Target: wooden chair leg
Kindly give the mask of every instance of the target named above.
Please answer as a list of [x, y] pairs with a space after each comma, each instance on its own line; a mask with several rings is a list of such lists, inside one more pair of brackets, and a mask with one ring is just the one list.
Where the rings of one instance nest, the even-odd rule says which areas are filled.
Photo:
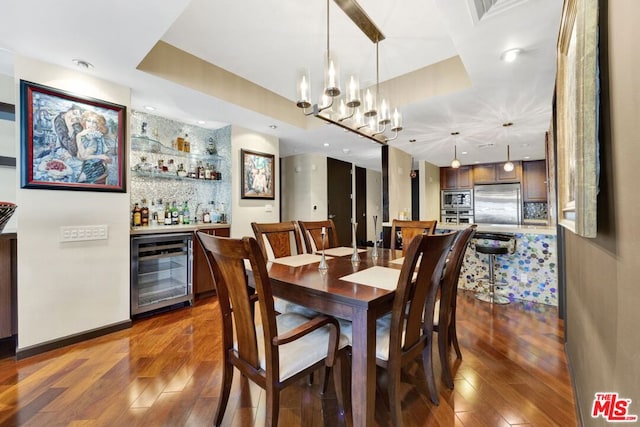
[[430, 400], [436, 405], [439, 405], [439, 401], [437, 388], [435, 382], [433, 366], [432, 355], [432, 346], [428, 345], [423, 351], [422, 355], [423, 363], [423, 369], [426, 379], [430, 396]]
[[454, 317], [450, 326], [449, 335], [449, 339], [451, 343], [452, 343], [456, 353], [456, 355], [458, 359], [462, 359], [462, 354], [459, 345], [457, 337], [457, 333], [455, 323], [455, 319]]
[[437, 337], [440, 362], [441, 366], [442, 376], [443, 381], [449, 389], [453, 389], [453, 382], [451, 370], [449, 360], [449, 347], [450, 338], [448, 334], [449, 331], [448, 328], [442, 328], [438, 333]]
[[280, 390], [267, 384], [266, 397], [266, 420], [265, 425], [268, 427], [278, 427], [279, 410]]
[[401, 404], [400, 387], [401, 370], [396, 370], [392, 373], [390, 368], [388, 371], [388, 385], [387, 383], [389, 401], [391, 418], [394, 427], [400, 427], [403, 425]]
[[221, 386], [221, 390], [216, 411], [215, 420], [215, 426], [220, 426], [222, 422], [226, 409], [230, 395], [231, 385], [232, 385], [234, 368], [231, 364], [225, 361], [223, 365], [222, 380]]

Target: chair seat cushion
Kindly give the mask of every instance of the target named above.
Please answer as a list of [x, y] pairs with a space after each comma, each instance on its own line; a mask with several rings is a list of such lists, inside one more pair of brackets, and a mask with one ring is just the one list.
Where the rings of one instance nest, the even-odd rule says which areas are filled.
[[282, 313], [294, 313], [299, 314], [309, 319], [318, 316], [318, 312], [315, 311], [307, 307], [297, 304], [291, 302], [287, 300], [280, 298], [274, 298], [274, 308], [277, 312]]
[[[281, 382], [323, 359], [327, 356], [330, 326], [324, 326], [295, 341], [279, 346], [280, 364], [279, 362], [280, 378]], [[284, 313], [276, 317], [278, 334], [282, 334], [295, 328], [309, 321], [309, 319], [299, 314], [293, 313]], [[264, 348], [264, 336], [261, 325], [258, 325], [256, 329], [260, 362], [260, 366], [263, 370], [266, 369], [266, 362]], [[348, 337], [341, 333], [339, 344], [340, 349], [346, 347], [349, 343]]]
[[501, 255], [508, 254], [509, 252], [509, 248], [505, 247], [495, 247], [487, 246], [476, 245], [475, 250], [480, 253], [488, 254]]
[[[387, 361], [389, 358], [390, 330], [391, 322], [391, 313], [390, 313], [376, 320], [376, 358], [382, 360]], [[349, 346], [352, 342], [352, 322], [348, 320], [338, 319], [340, 324], [341, 331], [348, 339]], [[404, 331], [403, 333], [403, 340], [404, 338]]]

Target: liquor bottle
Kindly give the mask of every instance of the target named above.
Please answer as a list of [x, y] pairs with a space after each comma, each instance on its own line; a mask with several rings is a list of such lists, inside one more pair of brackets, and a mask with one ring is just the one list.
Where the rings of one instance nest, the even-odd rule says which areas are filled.
[[203, 166], [201, 161], [198, 161], [198, 169], [197, 167], [198, 175], [198, 179], [205, 179], [205, 167]]
[[190, 212], [187, 201], [185, 201], [182, 209], [183, 213], [183, 224], [190, 224]]
[[205, 208], [203, 216], [203, 222], [206, 223], [211, 223], [211, 217], [210, 212], [208, 208]]
[[144, 226], [148, 226], [149, 224], [149, 208], [148, 208], [146, 199], [142, 199], [142, 206], [140, 210], [141, 216], [141, 225]]
[[165, 205], [165, 213], [164, 224], [167, 225], [172, 225], [172, 216], [169, 202], [168, 201]]
[[165, 213], [162, 199], [158, 199], [157, 202], [157, 224], [159, 225], [163, 225], [164, 223], [165, 217]]
[[132, 210], [133, 216], [133, 225], [134, 227], [139, 226], [141, 226], [141, 211], [140, 207], [138, 203], [135, 203], [133, 211]]
[[170, 209], [171, 211], [171, 223], [172, 225], [176, 225], [179, 224], [179, 212], [177, 206], [176, 208], [176, 203], [177, 202], [173, 201]]

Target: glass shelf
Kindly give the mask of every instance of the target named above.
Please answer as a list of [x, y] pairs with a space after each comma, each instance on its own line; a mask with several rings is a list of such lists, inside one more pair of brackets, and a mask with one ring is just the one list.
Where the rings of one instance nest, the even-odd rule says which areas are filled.
[[168, 172], [157, 172], [145, 171], [134, 168], [131, 171], [135, 176], [140, 177], [144, 177], [156, 179], [184, 180], [190, 181], [207, 182], [217, 182], [222, 180], [214, 179], [202, 179], [192, 178], [188, 176], [178, 176], [177, 174]]
[[140, 151], [152, 153], [186, 157], [187, 158], [210, 160], [222, 160], [224, 157], [215, 154], [192, 152], [187, 152], [179, 151], [145, 135], [133, 135], [131, 138], [131, 149], [135, 151]]

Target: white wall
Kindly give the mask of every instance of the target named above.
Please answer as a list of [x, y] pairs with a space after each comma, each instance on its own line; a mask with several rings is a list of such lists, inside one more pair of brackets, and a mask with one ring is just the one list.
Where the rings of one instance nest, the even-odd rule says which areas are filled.
[[[129, 320], [129, 273], [130, 269], [129, 240], [129, 193], [111, 193], [33, 189], [17, 189], [18, 249], [18, 350], [75, 334]], [[19, 111], [19, 78], [82, 95], [126, 106], [130, 113], [130, 89], [91, 77], [90, 73], [82, 73], [16, 55], [14, 87], [17, 111]], [[59, 243], [60, 226], [91, 225], [107, 224], [109, 236], [107, 240], [66, 243]], [[15, 138], [18, 172], [20, 168], [19, 139], [19, 118], [17, 114]]]
[[296, 220], [315, 221], [326, 220], [328, 216], [327, 205], [327, 157], [317, 154], [303, 154], [282, 158], [282, 221]]
[[407, 210], [408, 216], [411, 219], [411, 180], [410, 173], [412, 165], [412, 160], [409, 154], [403, 151], [393, 147], [389, 147], [388, 177], [389, 183], [389, 222], [393, 219], [398, 219], [400, 211]]
[[[255, 236], [251, 227], [251, 222], [280, 222], [280, 208], [279, 157], [279, 142], [277, 138], [252, 131], [236, 126], [232, 126], [231, 134], [232, 166], [232, 222], [230, 231], [231, 237], [238, 238], [245, 236]], [[275, 200], [241, 199], [241, 191], [240, 187], [241, 177], [241, 160], [240, 153], [241, 149], [245, 149], [275, 155]]]
[[[0, 201], [16, 203], [16, 169], [8, 166], [0, 166]], [[7, 120], [0, 120], [0, 156], [12, 157], [16, 157], [15, 128], [15, 122]], [[14, 81], [13, 77], [0, 74], [0, 102], [11, 104], [15, 104], [15, 98]], [[15, 214], [5, 226], [5, 231], [15, 230], [17, 222], [17, 215]]]
[[367, 222], [367, 241], [374, 241], [376, 238], [376, 233], [374, 229], [373, 215], [377, 215], [377, 235], [379, 236], [382, 229], [382, 176], [381, 172], [367, 169], [366, 174], [366, 178], [367, 194], [366, 198]]
[[419, 186], [420, 200], [419, 198], [420, 208], [420, 220], [431, 220], [436, 219], [440, 222], [440, 169], [438, 166], [425, 162], [419, 162], [419, 177], [420, 181]]

